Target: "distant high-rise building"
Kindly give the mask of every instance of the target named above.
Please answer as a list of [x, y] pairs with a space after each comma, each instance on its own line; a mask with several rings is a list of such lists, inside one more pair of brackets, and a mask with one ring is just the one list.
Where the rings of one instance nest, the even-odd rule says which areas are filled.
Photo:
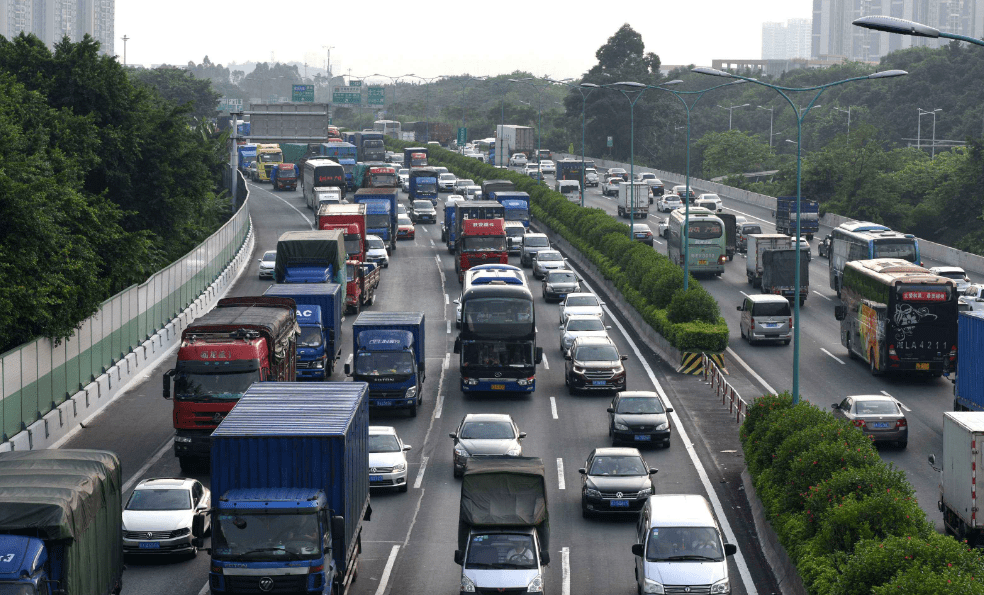
[[79, 41], [87, 33], [99, 42], [101, 51], [108, 55], [114, 55], [114, 24], [115, 0], [0, 0], [0, 34], [9, 39], [17, 36], [22, 32], [34, 34], [51, 48], [66, 35], [73, 41]]
[[806, 59], [810, 57], [811, 45], [811, 34], [812, 28], [810, 19], [790, 19], [787, 23], [771, 22], [763, 23], [762, 32], [762, 59], [787, 60], [801, 58]]
[[934, 27], [942, 31], [978, 38], [984, 37], [984, 0], [814, 0], [811, 57], [815, 59], [838, 57], [850, 60], [875, 62], [891, 51], [915, 46], [940, 47], [950, 42], [946, 38], [931, 39], [878, 32], [853, 26], [852, 21], [862, 16], [879, 15], [891, 16], [914, 21]]

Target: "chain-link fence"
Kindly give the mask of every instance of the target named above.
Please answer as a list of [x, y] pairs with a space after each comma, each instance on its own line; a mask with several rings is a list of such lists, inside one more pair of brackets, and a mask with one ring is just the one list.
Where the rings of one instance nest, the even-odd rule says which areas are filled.
[[94, 380], [165, 326], [204, 292], [234, 258], [248, 234], [250, 223], [248, 198], [226, 224], [184, 257], [154, 275], [143, 284], [132, 286], [106, 300], [95, 314], [81, 323], [80, 327], [72, 337], [57, 344], [43, 337], [0, 355], [0, 441], [5, 441], [36, 421]]

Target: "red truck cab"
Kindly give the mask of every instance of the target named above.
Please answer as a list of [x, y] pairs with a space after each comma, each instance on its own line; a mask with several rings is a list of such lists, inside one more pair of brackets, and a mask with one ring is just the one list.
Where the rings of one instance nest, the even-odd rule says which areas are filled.
[[388, 166], [370, 167], [369, 174], [368, 187], [375, 188], [398, 188], [400, 185], [396, 169]]
[[211, 434], [245, 391], [256, 381], [294, 381], [296, 376], [296, 341], [299, 330], [296, 320], [296, 306], [293, 299], [269, 297], [239, 297], [220, 299], [215, 308], [192, 323], [183, 331], [175, 368], [163, 374], [163, 397], [173, 401], [174, 450], [183, 470], [187, 470], [193, 460], [208, 460], [210, 454]]
[[464, 272], [475, 266], [485, 264], [508, 264], [508, 256], [504, 223], [504, 219], [465, 219], [462, 223], [462, 230], [461, 237], [456, 244], [457, 257], [455, 261], [459, 282], [463, 280]]

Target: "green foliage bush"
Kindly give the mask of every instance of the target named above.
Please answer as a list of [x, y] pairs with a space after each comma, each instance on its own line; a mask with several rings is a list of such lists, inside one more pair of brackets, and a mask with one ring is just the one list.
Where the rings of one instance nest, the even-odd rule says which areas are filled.
[[740, 431], [747, 465], [774, 530], [795, 564], [808, 592], [819, 595], [984, 593], [984, 557], [975, 549], [935, 532], [918, 505], [911, 485], [907, 482], [903, 472], [882, 461], [871, 442], [859, 429], [808, 403], [793, 404], [789, 393], [764, 396], [753, 401]]
[[[676, 348], [685, 352], [721, 352], [727, 347], [729, 332], [715, 299], [691, 276], [688, 293], [683, 292], [683, 271], [662, 255], [644, 244], [628, 239], [628, 227], [601, 209], [581, 207], [534, 179], [480, 162], [473, 158], [429, 146], [429, 163], [447, 167], [460, 177], [470, 177], [478, 183], [487, 179], [506, 179], [515, 183], [517, 190], [527, 192], [531, 198], [531, 213], [534, 219], [560, 235], [594, 264], [651, 326]], [[397, 151], [417, 144], [388, 138], [387, 143]]]

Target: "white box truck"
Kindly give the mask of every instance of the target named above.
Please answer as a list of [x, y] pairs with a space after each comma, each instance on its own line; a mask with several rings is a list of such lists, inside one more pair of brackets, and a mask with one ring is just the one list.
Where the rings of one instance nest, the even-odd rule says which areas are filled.
[[631, 216], [637, 219], [643, 219], [648, 216], [649, 210], [649, 198], [650, 190], [647, 184], [640, 182], [624, 182], [618, 185], [617, 205], [617, 209], [619, 217], [628, 218]]
[[523, 153], [530, 157], [534, 147], [534, 136], [533, 129], [525, 126], [509, 125], [497, 125], [495, 141], [495, 160], [494, 165], [503, 167], [508, 166], [509, 158], [515, 153]]
[[782, 234], [750, 234], [747, 238], [746, 274], [748, 282], [754, 287], [761, 287], [763, 271], [763, 253], [767, 250], [793, 248], [792, 238]]
[[976, 470], [984, 468], [984, 412], [961, 411], [957, 412], [943, 412], [943, 452], [941, 461], [937, 461], [934, 454], [929, 457], [930, 464], [941, 472], [940, 495], [938, 507], [943, 514], [944, 527], [947, 533], [955, 536], [960, 540], [966, 539], [970, 548], [984, 545], [982, 530], [984, 519], [978, 516], [978, 502], [976, 496]]

